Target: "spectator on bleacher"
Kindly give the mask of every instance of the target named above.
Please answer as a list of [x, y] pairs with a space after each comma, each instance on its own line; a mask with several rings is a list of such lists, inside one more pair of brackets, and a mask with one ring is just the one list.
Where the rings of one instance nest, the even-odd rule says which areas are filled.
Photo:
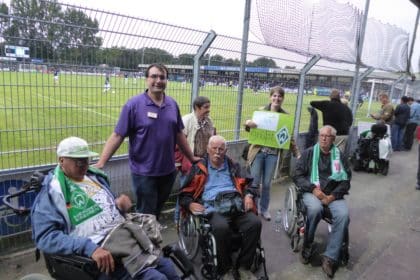
[[[98, 279], [120, 279], [135, 280], [146, 279], [175, 280], [179, 279], [173, 266], [169, 259], [161, 257], [157, 246], [161, 238], [155, 218], [149, 215], [125, 216], [132, 205], [129, 197], [123, 194], [116, 198], [111, 192], [108, 178], [106, 174], [100, 170], [89, 166], [90, 158], [99, 154], [89, 150], [87, 142], [79, 137], [69, 137], [60, 142], [57, 149], [58, 165], [46, 178], [41, 189], [34, 202], [31, 213], [33, 238], [38, 249], [48, 254], [79, 255], [91, 258], [95, 261], [99, 270], [103, 273]], [[153, 229], [151, 233], [142, 223]]]
[[349, 130], [353, 121], [352, 113], [349, 107], [342, 103], [341, 103], [339, 90], [333, 89], [330, 94], [330, 100], [315, 101], [311, 101], [310, 104], [313, 107], [321, 111], [323, 116], [323, 125], [329, 125], [335, 128], [337, 132], [334, 143], [342, 152], [346, 152], [345, 151]]
[[146, 70], [145, 75], [148, 88], [145, 92], [130, 99], [123, 107], [117, 124], [114, 131], [108, 139], [96, 167], [102, 168], [124, 141], [125, 136], [129, 138], [129, 165], [131, 170], [133, 187], [137, 200], [136, 210], [140, 213], [155, 214], [158, 218], [165, 202], [169, 196], [176, 177], [175, 160], [175, 145], [177, 144], [186, 157], [192, 162], [198, 161], [200, 158], [194, 156], [182, 131], [184, 127], [178, 105], [175, 100], [164, 93], [167, 85], [168, 71], [163, 64], [151, 64]]
[[374, 114], [371, 113], [370, 115], [373, 119], [377, 120], [378, 123], [384, 123], [390, 125], [391, 125], [392, 122], [394, 117], [394, 108], [392, 104], [390, 102], [388, 94], [385, 92], [380, 92], [378, 96], [379, 100], [382, 103], [381, 108], [379, 112]]
[[414, 133], [416, 129], [420, 124], [420, 100], [417, 100], [415, 103], [413, 98], [409, 96], [409, 100], [408, 103], [410, 107], [410, 117], [404, 134], [403, 145], [404, 150], [411, 150], [413, 143], [414, 137]]
[[[250, 166], [251, 176], [254, 178], [253, 183], [253, 187], [256, 188], [261, 184], [261, 195], [259, 201], [259, 211], [265, 220], [270, 221], [271, 217], [269, 210], [270, 195], [271, 183], [277, 163], [277, 159], [279, 154], [279, 149], [270, 147], [252, 144], [249, 148], [247, 157], [248, 165]], [[282, 87], [276, 86], [270, 90], [270, 103], [266, 106], [262, 107], [260, 110], [270, 111], [280, 113], [288, 113], [281, 108], [284, 98], [285, 93]], [[245, 128], [248, 132], [252, 128], [256, 128], [258, 124], [251, 120], [247, 120], [245, 123]], [[299, 157], [299, 152], [292, 138], [291, 145], [293, 153], [296, 157]]]
[[408, 96], [402, 96], [400, 100], [400, 104], [396, 106], [394, 113], [394, 120], [391, 126], [391, 141], [392, 147], [394, 151], [401, 151], [403, 147], [402, 148], [403, 141], [404, 131], [410, 117], [410, 106], [406, 103], [408, 103]]

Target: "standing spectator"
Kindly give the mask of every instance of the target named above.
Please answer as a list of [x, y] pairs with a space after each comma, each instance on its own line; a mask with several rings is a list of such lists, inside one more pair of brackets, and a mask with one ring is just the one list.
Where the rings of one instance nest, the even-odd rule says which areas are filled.
[[413, 98], [409, 96], [409, 100], [408, 103], [410, 106], [410, 117], [404, 134], [403, 147], [406, 150], [411, 150], [412, 144], [413, 144], [414, 132], [416, 131], [416, 127], [420, 124], [420, 100], [417, 100], [415, 103]]
[[321, 111], [323, 116], [323, 125], [330, 125], [336, 129], [337, 133], [334, 144], [343, 152], [345, 151], [346, 144], [350, 127], [351, 127], [353, 120], [352, 112], [349, 107], [344, 104], [340, 102], [340, 92], [336, 89], [332, 89], [330, 96], [330, 101], [325, 100], [321, 101], [311, 101], [310, 104], [313, 107]]
[[[213, 135], [215, 135], [215, 129], [212, 122], [211, 118], [209, 117], [210, 109], [210, 101], [208, 97], [202, 96], [197, 96], [193, 102], [193, 107], [194, 111], [182, 117], [183, 123], [185, 127], [183, 131], [187, 138], [188, 143], [194, 155], [198, 157], [203, 157], [207, 152], [207, 146], [209, 138]], [[186, 173], [191, 166], [190, 162], [183, 160], [184, 157], [179, 153], [177, 153], [176, 158], [177, 164], [181, 166], [181, 172]]]
[[129, 137], [129, 163], [132, 175], [133, 190], [137, 198], [136, 210], [141, 213], [159, 215], [165, 202], [169, 196], [176, 176], [175, 163], [175, 145], [177, 144], [188, 159], [192, 162], [200, 160], [192, 152], [182, 131], [184, 128], [178, 105], [175, 100], [165, 94], [167, 84], [168, 70], [163, 64], [151, 64], [146, 70], [145, 76], [148, 89], [143, 93], [133, 97], [123, 106], [117, 125], [105, 145], [100, 158], [96, 165], [98, 168], [102, 168], [120, 146], [125, 137]]
[[378, 96], [379, 100], [381, 103], [381, 109], [378, 113], [374, 114], [370, 114], [371, 117], [381, 123], [385, 123], [386, 124], [391, 125], [394, 115], [394, 108], [392, 104], [390, 102], [388, 94], [385, 92], [381, 92]]
[[396, 108], [394, 114], [394, 120], [391, 126], [391, 141], [392, 147], [394, 151], [401, 151], [404, 132], [407, 123], [410, 117], [410, 106], [406, 103], [408, 103], [408, 97], [406, 96], [402, 96], [400, 102], [400, 103]]
[[[271, 181], [273, 177], [279, 152], [279, 149], [254, 144], [249, 147], [247, 159], [250, 167], [252, 177], [254, 178], [253, 183], [253, 187], [257, 189], [261, 182], [262, 186], [261, 191], [261, 196], [259, 200], [259, 210], [262, 216], [265, 220], [270, 221], [271, 217], [269, 210], [270, 195]], [[270, 102], [267, 106], [260, 108], [263, 110], [281, 113], [287, 113], [281, 107], [284, 100], [284, 95], [285, 93], [282, 87], [276, 86], [270, 90]], [[248, 132], [250, 128], [256, 128], [257, 124], [251, 120], [247, 120], [245, 124], [245, 128]], [[298, 156], [298, 152], [293, 140], [291, 146], [295, 156]]]

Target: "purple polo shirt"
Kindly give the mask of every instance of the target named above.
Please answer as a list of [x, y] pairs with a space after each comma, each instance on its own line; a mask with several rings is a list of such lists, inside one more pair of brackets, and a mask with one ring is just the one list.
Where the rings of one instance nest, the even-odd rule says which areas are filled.
[[129, 137], [129, 161], [131, 172], [138, 175], [149, 176], [160, 176], [167, 175], [175, 170], [175, 161], [174, 157], [176, 140], [176, 135], [184, 129], [182, 119], [179, 108], [175, 100], [165, 94], [161, 107], [155, 105], [146, 92], [130, 99], [123, 107], [117, 124], [114, 131], [117, 134], [124, 137]]

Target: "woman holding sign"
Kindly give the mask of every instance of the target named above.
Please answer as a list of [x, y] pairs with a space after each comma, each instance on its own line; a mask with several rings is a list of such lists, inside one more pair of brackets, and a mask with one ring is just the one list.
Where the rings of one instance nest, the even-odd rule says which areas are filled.
[[[277, 164], [277, 160], [279, 157], [279, 149], [270, 147], [252, 144], [249, 148], [247, 160], [251, 170], [251, 174], [254, 179], [253, 183], [255, 187], [261, 184], [261, 195], [259, 201], [259, 211], [264, 219], [268, 221], [271, 221], [271, 216], [268, 210], [269, 208], [270, 195], [271, 181], [273, 177], [275, 168]], [[283, 87], [277, 86], [270, 89], [270, 104], [259, 109], [262, 110], [280, 113], [288, 113], [281, 108], [284, 98], [285, 93]], [[252, 120], [247, 120], [245, 123], [245, 128], [247, 132], [252, 128], [257, 128], [257, 124]], [[292, 138], [291, 144], [291, 148], [294, 155], [298, 157], [299, 152]]]

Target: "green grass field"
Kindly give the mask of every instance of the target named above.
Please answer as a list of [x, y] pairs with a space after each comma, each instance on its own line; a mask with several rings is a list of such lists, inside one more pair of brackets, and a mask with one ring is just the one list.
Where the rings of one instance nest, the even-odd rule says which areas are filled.
[[[113, 130], [123, 104], [131, 97], [142, 91], [146, 88], [144, 80], [140, 78], [136, 80], [129, 78], [127, 82], [123, 77], [110, 77], [111, 89], [104, 94], [104, 76], [73, 74], [61, 74], [58, 85], [54, 84], [53, 75], [45, 73], [11, 72], [0, 72], [0, 170], [48, 164], [56, 162], [55, 150], [58, 142], [62, 139], [71, 135], [81, 137], [87, 140], [95, 151], [101, 152], [104, 143]], [[233, 87], [210, 85], [200, 89], [200, 95], [208, 96], [212, 102], [211, 115], [218, 132], [229, 140], [233, 140], [235, 133], [235, 123], [237, 112], [237, 89]], [[178, 82], [170, 81], [166, 93], [176, 99], [183, 115], [190, 112], [191, 84]], [[267, 91], [254, 94], [250, 89], [246, 89], [243, 96], [242, 117], [241, 123], [252, 116], [253, 111], [269, 102]], [[309, 115], [306, 108], [311, 100], [327, 99], [327, 97], [305, 96], [300, 124], [300, 131], [307, 131], [309, 120]], [[289, 114], [294, 114], [297, 94], [287, 93], [283, 107]], [[362, 107], [357, 113], [356, 120], [366, 120], [367, 104]], [[118, 150], [117, 154], [125, 154], [127, 150], [127, 143]], [[379, 103], [373, 103], [371, 112], [378, 111]], [[242, 130], [239, 138], [244, 139], [248, 136]]]

